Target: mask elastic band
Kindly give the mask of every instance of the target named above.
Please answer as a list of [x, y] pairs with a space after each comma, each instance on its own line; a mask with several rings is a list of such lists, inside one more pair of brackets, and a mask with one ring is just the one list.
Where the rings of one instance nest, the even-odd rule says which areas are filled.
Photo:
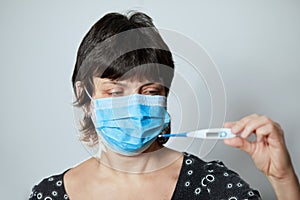
[[84, 89], [86, 93], [91, 100], [94, 99], [92, 97], [87, 90], [85, 86]]
[[[106, 148], [102, 141], [101, 137], [98, 137], [98, 142], [99, 148], [97, 154], [92, 157], [96, 157], [97, 159], [101, 159], [101, 156], [103, 151], [106, 152], [107, 152]], [[86, 93], [91, 100], [93, 100], [92, 96], [90, 95], [85, 86], [84, 89]], [[92, 115], [91, 117], [92, 121], [95, 121], [94, 117]]]

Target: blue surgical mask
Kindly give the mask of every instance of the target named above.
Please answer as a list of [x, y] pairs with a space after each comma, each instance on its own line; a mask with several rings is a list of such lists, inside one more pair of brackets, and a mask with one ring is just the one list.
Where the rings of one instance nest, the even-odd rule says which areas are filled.
[[94, 99], [93, 104], [94, 105], [93, 120], [97, 132], [104, 144], [113, 151], [120, 154], [128, 156], [138, 155], [148, 148], [162, 131], [165, 128], [169, 125], [170, 119], [166, 109], [166, 96], [152, 96], [146, 95], [134, 94], [129, 96], [119, 97]]

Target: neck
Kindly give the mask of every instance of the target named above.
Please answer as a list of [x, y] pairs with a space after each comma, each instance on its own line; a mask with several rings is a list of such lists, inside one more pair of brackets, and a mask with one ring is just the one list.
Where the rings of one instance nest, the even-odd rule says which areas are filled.
[[99, 160], [100, 162], [99, 169], [105, 166], [109, 170], [117, 172], [128, 173], [132, 174], [147, 173], [156, 171], [166, 167], [172, 164], [176, 161], [181, 158], [182, 154], [173, 150], [169, 149], [165, 147], [160, 147], [158, 150], [156, 147], [154, 151], [148, 150], [136, 156], [126, 156], [113, 152], [107, 148], [107, 152], [102, 152], [101, 157]]

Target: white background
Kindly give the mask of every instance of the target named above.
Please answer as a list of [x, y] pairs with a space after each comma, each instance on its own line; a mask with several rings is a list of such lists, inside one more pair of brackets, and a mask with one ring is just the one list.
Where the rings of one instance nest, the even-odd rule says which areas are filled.
[[[33, 0], [29, 1], [2, 0], [0, 4], [0, 73], [1, 99], [0, 108], [1, 114], [0, 177], [0, 189], [1, 199], [26, 199], [33, 185], [37, 183], [43, 178], [52, 174], [60, 173], [86, 159], [89, 155], [78, 140], [73, 120], [71, 76], [79, 43], [92, 24], [106, 13], [113, 11], [122, 12], [131, 9], [143, 11], [152, 17], [157, 27], [176, 31], [187, 36], [205, 48], [218, 67], [224, 82], [227, 98], [227, 109], [226, 120], [236, 120], [249, 114], [256, 113], [264, 114], [279, 122], [285, 131], [286, 141], [292, 157], [295, 168], [299, 176], [300, 168], [299, 154], [300, 147], [299, 142], [300, 96], [299, 88], [300, 62], [300, 2], [289, 0], [282, 1], [276, 0], [235, 0], [219, 1], [215, 0], [191, 1], [160, 1], [156, 0], [124, 1], [43, 1]], [[263, 199], [274, 199], [274, 193], [267, 180], [254, 166], [250, 158], [245, 153], [226, 146], [220, 141], [204, 160], [220, 159], [229, 167], [238, 172], [251, 186], [260, 190]], [[187, 97], [182, 103], [183, 109], [193, 110], [194, 106]], [[189, 151], [197, 154], [202, 141], [195, 141]], [[176, 67], [182, 69], [187, 64], [175, 57]], [[192, 129], [188, 123], [176, 127], [182, 129]], [[203, 91], [202, 99], [207, 98], [207, 91]], [[200, 116], [205, 118], [205, 105]]]

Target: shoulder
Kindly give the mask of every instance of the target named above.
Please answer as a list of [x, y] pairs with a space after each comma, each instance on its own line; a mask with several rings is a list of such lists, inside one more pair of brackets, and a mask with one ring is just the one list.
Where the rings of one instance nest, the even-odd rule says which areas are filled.
[[216, 160], [207, 162], [191, 154], [184, 153], [184, 157], [181, 171], [178, 184], [181, 184], [181, 188], [187, 192], [193, 195], [206, 195], [207, 198], [212, 199], [260, 199], [260, 196], [258, 192], [250, 187], [250, 185], [243, 180], [237, 173], [229, 169], [225, 166], [223, 162]]
[[95, 165], [95, 159], [90, 159], [86, 160], [76, 166], [64, 171], [63, 173], [50, 176], [50, 177], [45, 178], [36, 185], [34, 186], [30, 195], [29, 200], [48, 200], [65, 199], [69, 199], [69, 198], [66, 191], [66, 185], [69, 186], [75, 183], [80, 183], [79, 186], [86, 178], [86, 172], [92, 171], [91, 166]]
[[64, 199], [68, 199], [68, 197], [66, 193], [64, 188], [64, 184], [63, 180], [64, 174], [69, 170], [66, 170], [66, 171], [60, 174], [49, 176], [51, 177], [44, 178], [41, 182], [34, 186], [31, 193], [29, 197], [29, 200], [38, 200], [36, 199], [45, 200]]

